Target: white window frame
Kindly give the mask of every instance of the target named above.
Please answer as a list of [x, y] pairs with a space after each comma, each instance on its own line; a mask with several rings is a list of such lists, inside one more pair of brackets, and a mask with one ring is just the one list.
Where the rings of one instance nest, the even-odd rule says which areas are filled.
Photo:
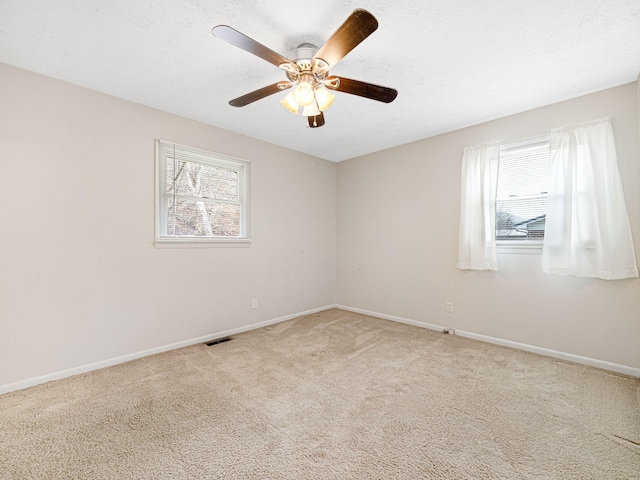
[[[525, 254], [542, 254], [543, 240], [500, 240], [496, 239], [496, 253]], [[547, 134], [538, 136], [502, 143], [500, 147], [500, 152], [512, 151], [517, 149], [529, 147], [541, 144], [545, 144], [549, 145], [550, 139], [550, 135]], [[498, 163], [498, 182], [500, 168]]]
[[[250, 162], [208, 151], [168, 141], [157, 139], [156, 144], [155, 216], [155, 244], [156, 248], [171, 247], [201, 247], [234, 246], [245, 247], [249, 246], [251, 241], [250, 232]], [[238, 172], [239, 188], [240, 222], [240, 236], [224, 237], [220, 236], [212, 237], [180, 236], [167, 235], [168, 196], [166, 192], [166, 177], [167, 173], [165, 157], [162, 152], [167, 148], [173, 148], [177, 156], [181, 152], [189, 154], [190, 162], [236, 170]]]

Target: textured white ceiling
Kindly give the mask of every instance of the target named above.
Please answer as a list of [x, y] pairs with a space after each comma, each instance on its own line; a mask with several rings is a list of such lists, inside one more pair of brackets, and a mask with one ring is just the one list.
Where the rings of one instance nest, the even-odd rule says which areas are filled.
[[[0, 61], [326, 159], [339, 161], [577, 96], [634, 81], [640, 70], [640, 0], [625, 0], [345, 0], [330, 2], [295, 0], [0, 0]], [[304, 117], [292, 115], [278, 104], [283, 92], [238, 109], [227, 105], [229, 100], [285, 78], [282, 70], [211, 35], [211, 27], [225, 23], [285, 56], [303, 41], [322, 45], [355, 8], [366, 8], [378, 19], [380, 28], [330, 71], [334, 74], [395, 88], [400, 92], [394, 103], [385, 104], [341, 93], [326, 114], [326, 126], [316, 129], [305, 128]]]

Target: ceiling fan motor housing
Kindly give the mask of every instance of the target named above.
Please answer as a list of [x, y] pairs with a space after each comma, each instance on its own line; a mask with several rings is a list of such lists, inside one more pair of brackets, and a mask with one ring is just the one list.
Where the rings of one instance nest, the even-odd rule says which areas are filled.
[[314, 85], [325, 80], [328, 74], [329, 66], [323, 59], [315, 58], [318, 49], [314, 44], [308, 43], [302, 43], [290, 53], [289, 58], [298, 67], [298, 71], [295, 72], [288, 68], [284, 68], [287, 76], [290, 81], [294, 83], [301, 81], [310, 81], [310, 76], [315, 81], [309, 82]]
[[[318, 50], [318, 47], [310, 43], [302, 43], [295, 49], [291, 53], [289, 57], [291, 60], [300, 66], [301, 69], [311, 69], [311, 61], [315, 55]], [[308, 66], [308, 68], [303, 68], [303, 65]]]

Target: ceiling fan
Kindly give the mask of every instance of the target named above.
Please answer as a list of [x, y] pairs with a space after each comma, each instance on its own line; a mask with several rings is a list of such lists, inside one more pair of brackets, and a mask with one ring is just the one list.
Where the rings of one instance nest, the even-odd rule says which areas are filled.
[[315, 128], [325, 125], [324, 112], [333, 102], [335, 96], [330, 90], [351, 94], [386, 103], [392, 102], [397, 97], [397, 90], [343, 77], [329, 76], [329, 70], [372, 33], [377, 29], [378, 23], [374, 16], [364, 9], [356, 9], [325, 43], [320, 49], [309, 43], [301, 44], [286, 58], [227, 25], [217, 25], [211, 30], [214, 36], [257, 56], [284, 70], [288, 79], [259, 89], [229, 101], [230, 106], [242, 107], [278, 92], [292, 88], [291, 92], [280, 101], [282, 105], [296, 115], [301, 110], [302, 115], [307, 117], [308, 127]]

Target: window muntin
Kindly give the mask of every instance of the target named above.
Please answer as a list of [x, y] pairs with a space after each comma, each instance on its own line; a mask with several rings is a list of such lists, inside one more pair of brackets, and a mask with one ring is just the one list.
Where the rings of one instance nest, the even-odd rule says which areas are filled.
[[544, 233], [546, 217], [547, 193], [549, 182], [549, 137], [545, 136], [529, 140], [502, 145], [498, 170], [498, 182], [496, 200], [496, 240], [498, 244], [507, 244], [513, 241], [520, 243], [541, 243], [544, 237]]
[[249, 163], [194, 148], [158, 140], [157, 145], [157, 217], [156, 242], [229, 242], [249, 240]]

